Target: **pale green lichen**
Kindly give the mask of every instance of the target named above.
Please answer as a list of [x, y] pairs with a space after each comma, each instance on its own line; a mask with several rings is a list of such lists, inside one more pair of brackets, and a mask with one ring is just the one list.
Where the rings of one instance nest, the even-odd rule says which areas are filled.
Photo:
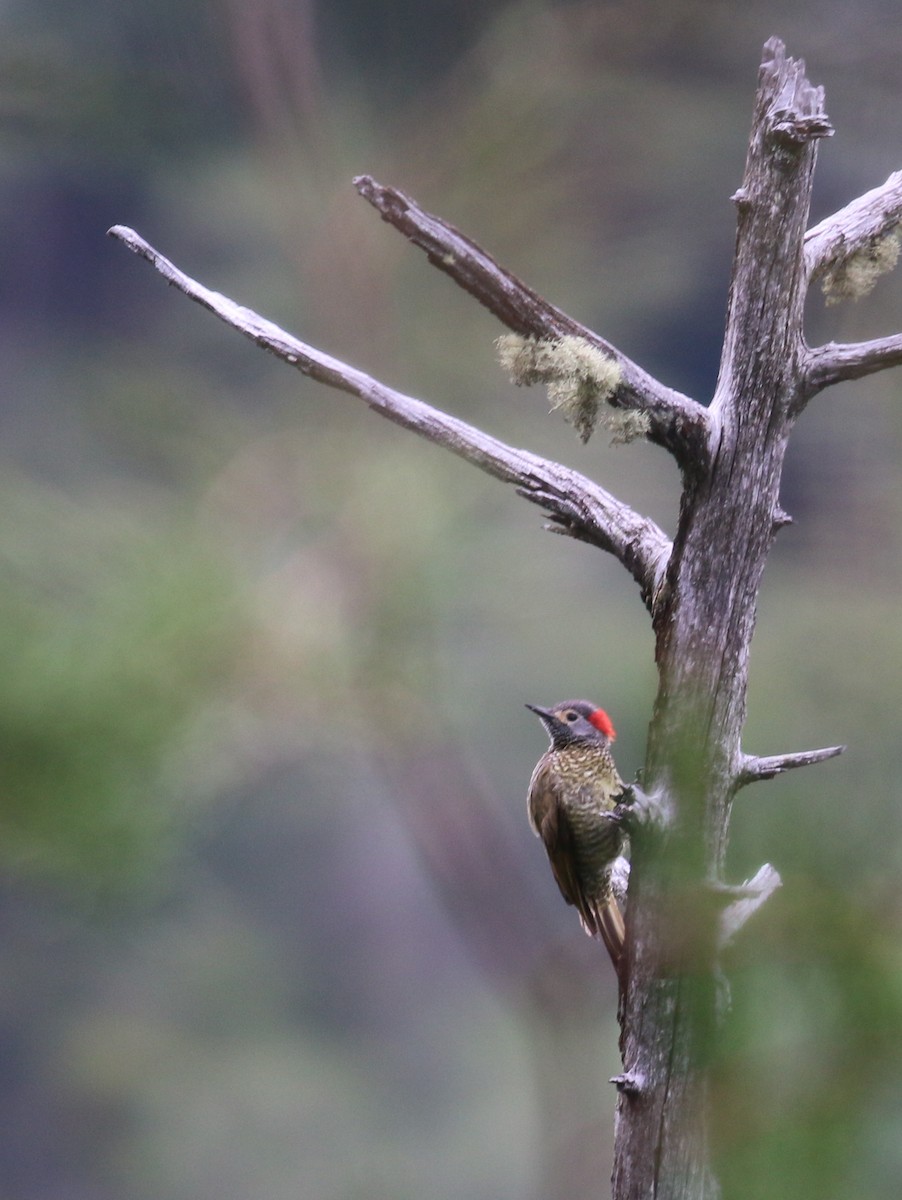
[[610, 445], [623, 445], [648, 436], [651, 428], [650, 418], [646, 412], [641, 411], [620, 409], [611, 411], [603, 415], [603, 421], [610, 434]]
[[900, 246], [898, 230], [894, 230], [867, 244], [849, 256], [829, 266], [823, 274], [821, 285], [827, 306], [837, 304], [847, 299], [857, 300], [866, 295], [872, 290], [880, 276], [892, 270], [898, 261]]
[[600, 419], [612, 432], [612, 442], [623, 443], [648, 434], [649, 422], [646, 414], [621, 410], [603, 414], [602, 406], [611, 402], [621, 381], [621, 372], [616, 362], [583, 338], [568, 335], [557, 339], [539, 339], [508, 333], [496, 340], [499, 361], [515, 384], [525, 386], [542, 383], [546, 385], [552, 411], [559, 410], [575, 428], [583, 442], [588, 440]]

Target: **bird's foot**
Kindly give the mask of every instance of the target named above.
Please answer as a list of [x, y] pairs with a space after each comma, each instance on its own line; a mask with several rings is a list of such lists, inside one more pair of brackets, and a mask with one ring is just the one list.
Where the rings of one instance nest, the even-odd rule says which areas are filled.
[[635, 829], [642, 828], [664, 831], [670, 828], [673, 822], [672, 804], [666, 793], [662, 791], [648, 793], [642, 790], [636, 782], [626, 786], [612, 814], [626, 827]]

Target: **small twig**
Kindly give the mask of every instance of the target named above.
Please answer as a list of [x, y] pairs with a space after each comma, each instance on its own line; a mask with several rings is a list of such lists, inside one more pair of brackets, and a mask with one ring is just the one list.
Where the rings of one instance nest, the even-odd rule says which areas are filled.
[[866, 193], [807, 231], [804, 241], [804, 255], [805, 269], [809, 280], [816, 278], [834, 263], [845, 259], [889, 233], [902, 222], [902, 170], [892, 173], [883, 185]]
[[776, 533], [780, 529], [793, 524], [793, 517], [778, 505], [773, 513], [773, 528]]
[[451, 224], [426, 211], [400, 190], [381, 185], [369, 176], [359, 176], [354, 182], [360, 194], [380, 212], [383, 218], [428, 255], [429, 261], [485, 306], [508, 328], [522, 335], [540, 339], [583, 338], [618, 366], [621, 381], [610, 402], [616, 407], [641, 411], [649, 417], [649, 440], [671, 451], [684, 469], [696, 473], [707, 463], [714, 425], [710, 412], [692, 399], [660, 383], [611, 344], [546, 301]]
[[356, 396], [385, 417], [456, 454], [501, 481], [515, 485], [521, 495], [545, 509], [574, 536], [610, 552], [625, 565], [639, 585], [649, 609], [672, 549], [668, 538], [652, 520], [645, 518], [584, 476], [564, 466], [510, 446], [452, 416], [389, 387], [353, 367], [306, 344], [259, 315], [190, 278], [131, 229], [116, 225], [108, 233], [151, 263], [166, 281], [259, 345], [313, 379]]
[[620, 1093], [633, 1097], [641, 1095], [645, 1082], [644, 1078], [640, 1073], [633, 1071], [625, 1071], [610, 1078], [609, 1082], [615, 1086]]
[[718, 947], [722, 950], [730, 943], [750, 918], [782, 884], [780, 874], [769, 864], [764, 864], [754, 876], [739, 887], [718, 889], [723, 894], [735, 897], [721, 912], [718, 929]]
[[773, 778], [789, 770], [816, 764], [838, 756], [846, 750], [846, 746], [839, 745], [820, 749], [766, 757], [744, 756], [737, 781], [737, 787], [742, 787], [750, 783]]
[[829, 343], [810, 351], [803, 369], [802, 395], [806, 400], [825, 388], [839, 382], [860, 378], [890, 368], [902, 365], [902, 333], [859, 343]]

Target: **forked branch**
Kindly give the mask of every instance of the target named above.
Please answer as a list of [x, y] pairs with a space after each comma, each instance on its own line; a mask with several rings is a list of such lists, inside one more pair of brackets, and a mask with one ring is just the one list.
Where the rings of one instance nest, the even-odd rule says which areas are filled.
[[431, 263], [446, 274], [494, 314], [509, 329], [524, 336], [552, 340], [570, 336], [583, 339], [617, 365], [621, 381], [610, 401], [613, 407], [643, 412], [649, 421], [648, 439], [670, 451], [684, 471], [695, 474], [708, 463], [714, 423], [708, 410], [690, 398], [660, 383], [610, 343], [549, 303], [448, 222], [426, 211], [401, 191], [381, 185], [368, 175], [355, 179], [357, 189], [388, 221], [415, 245], [425, 251]]
[[602, 548], [616, 556], [636, 580], [649, 609], [660, 584], [672, 548], [669, 540], [659, 527], [578, 472], [523, 450], [513, 448], [452, 416], [383, 384], [361, 371], [306, 344], [259, 315], [190, 278], [131, 229], [117, 225], [108, 232], [153, 265], [169, 283], [259, 345], [313, 379], [362, 399], [368, 406], [394, 422], [447, 449], [501, 481], [515, 485], [521, 495], [548, 511], [558, 530]]
[[[804, 267], [808, 282], [820, 278], [828, 303], [847, 298], [857, 298], [869, 292], [881, 275], [895, 266], [899, 252], [899, 231], [902, 220], [902, 171], [893, 173], [884, 184], [860, 197], [807, 232], [804, 241]], [[863, 342], [846, 344], [830, 343], [808, 351], [801, 359], [797, 409], [822, 390], [836, 383], [859, 378], [902, 364], [902, 333]]]

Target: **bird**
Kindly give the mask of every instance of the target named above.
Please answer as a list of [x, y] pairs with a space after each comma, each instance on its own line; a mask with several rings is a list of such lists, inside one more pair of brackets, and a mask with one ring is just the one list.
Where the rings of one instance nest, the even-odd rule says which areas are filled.
[[617, 734], [606, 711], [585, 700], [569, 700], [547, 708], [532, 704], [525, 705], [541, 719], [551, 743], [534, 767], [529, 786], [527, 805], [530, 825], [544, 845], [554, 877], [566, 902], [576, 908], [585, 932], [602, 939], [618, 973], [624, 960], [625, 922], [612, 887], [612, 864], [621, 852], [625, 835], [613, 811], [625, 789], [609, 749]]

